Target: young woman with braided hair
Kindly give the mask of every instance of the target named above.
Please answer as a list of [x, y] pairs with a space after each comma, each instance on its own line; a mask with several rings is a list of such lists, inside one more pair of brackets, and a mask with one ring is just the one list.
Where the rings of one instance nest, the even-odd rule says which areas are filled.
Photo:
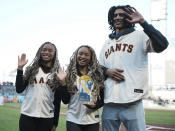
[[58, 59], [57, 52], [55, 45], [49, 42], [44, 42], [38, 50], [34, 59], [32, 63], [28, 66], [27, 67], [23, 77], [23, 67], [27, 64], [28, 60], [26, 58], [26, 54], [22, 54], [21, 57], [18, 57], [18, 67], [16, 79], [16, 89], [17, 93], [21, 93], [25, 90], [25, 96], [24, 101], [21, 108], [21, 114], [19, 122], [19, 127], [20, 131], [55, 131], [56, 128], [58, 124], [58, 120], [59, 116], [61, 99], [61, 91], [59, 81], [56, 74], [60, 66]]
[[[100, 108], [96, 104], [97, 101], [103, 98], [103, 96], [100, 98], [99, 96], [103, 94], [104, 81], [103, 72], [103, 71], [97, 60], [95, 52], [91, 47], [86, 45], [82, 45], [74, 52], [70, 60], [70, 63], [66, 72], [68, 72], [66, 74], [62, 68], [57, 75], [62, 82], [63, 85], [65, 85], [62, 98], [63, 103], [68, 104], [68, 109], [66, 119], [66, 123], [67, 131], [99, 131], [99, 114], [97, 108]], [[95, 104], [96, 105], [96, 109], [90, 109], [86, 107], [95, 107]]]

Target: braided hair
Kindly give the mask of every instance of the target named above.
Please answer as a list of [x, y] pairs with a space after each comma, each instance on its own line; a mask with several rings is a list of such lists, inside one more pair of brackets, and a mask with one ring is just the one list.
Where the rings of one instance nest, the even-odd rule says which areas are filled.
[[39, 68], [43, 63], [43, 61], [41, 57], [41, 51], [43, 47], [47, 44], [49, 44], [53, 46], [55, 50], [55, 52], [54, 56], [52, 60], [51, 69], [50, 73], [51, 79], [48, 80], [48, 83], [51, 88], [55, 88], [59, 87], [59, 81], [57, 77], [56, 78], [56, 73], [60, 67], [59, 61], [58, 59], [58, 55], [56, 46], [50, 42], [46, 42], [42, 44], [38, 50], [35, 57], [29, 66], [27, 66], [24, 74], [24, 82], [27, 81], [32, 85], [34, 84], [35, 79], [37, 72], [38, 74]]
[[66, 78], [67, 88], [67, 89], [69, 93], [73, 94], [77, 91], [76, 84], [75, 84], [77, 76], [79, 71], [77, 63], [77, 55], [80, 48], [85, 47], [89, 49], [91, 53], [91, 58], [90, 62], [87, 67], [88, 71], [87, 75], [94, 81], [94, 87], [92, 91], [92, 96], [93, 94], [94, 101], [96, 101], [98, 96], [99, 96], [100, 90], [100, 89], [104, 88], [104, 80], [102, 67], [100, 66], [96, 57], [96, 55], [94, 49], [87, 45], [82, 45], [74, 52], [70, 59], [70, 64], [68, 66], [67, 71], [68, 73]]

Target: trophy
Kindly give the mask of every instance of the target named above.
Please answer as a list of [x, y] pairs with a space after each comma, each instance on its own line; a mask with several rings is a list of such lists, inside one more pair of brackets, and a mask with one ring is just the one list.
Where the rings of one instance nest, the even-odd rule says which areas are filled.
[[93, 82], [92, 81], [88, 81], [86, 82], [81, 82], [79, 89], [80, 89], [79, 96], [79, 101], [84, 102], [88, 102], [86, 103], [91, 102], [91, 90], [93, 86]]

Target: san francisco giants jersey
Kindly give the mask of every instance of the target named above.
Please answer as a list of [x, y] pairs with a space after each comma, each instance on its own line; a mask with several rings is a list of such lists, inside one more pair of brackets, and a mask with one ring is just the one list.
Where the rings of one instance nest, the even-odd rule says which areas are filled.
[[47, 84], [47, 82], [49, 78], [50, 73], [43, 73], [45, 72], [41, 69], [43, 68], [39, 68], [39, 71], [36, 77], [35, 81], [33, 85], [29, 84], [26, 88], [26, 96], [24, 97], [24, 101], [22, 105], [21, 112], [23, 114], [34, 117], [46, 118], [50, 118], [54, 117], [54, 103], [53, 105], [54, 97], [54, 93], [51, 89]]
[[148, 52], [152, 52], [153, 50], [152, 46], [151, 41], [147, 35], [142, 31], [132, 31], [134, 32], [124, 35], [123, 35], [116, 40], [117, 39], [110, 39], [106, 41], [101, 51], [99, 60], [100, 64], [107, 68], [112, 69], [116, 68], [124, 70], [123, 74], [125, 78], [125, 82], [118, 83], [110, 78], [108, 78], [105, 82], [105, 87], [104, 102], [107, 103], [128, 103], [133, 102], [140, 99], [147, 94], [148, 90]]

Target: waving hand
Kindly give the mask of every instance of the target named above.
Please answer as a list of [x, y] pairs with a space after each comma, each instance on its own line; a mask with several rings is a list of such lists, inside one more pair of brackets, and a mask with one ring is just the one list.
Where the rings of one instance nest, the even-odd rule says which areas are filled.
[[67, 74], [64, 69], [65, 68], [61, 68], [60, 66], [59, 71], [57, 74], [58, 79], [59, 78], [61, 84], [64, 85], [65, 83], [65, 79]]
[[145, 20], [144, 19], [142, 15], [133, 7], [129, 8], [131, 7], [127, 8], [126, 7], [127, 12], [125, 12], [125, 16], [126, 14], [129, 18], [130, 19], [125, 19], [130, 23], [144, 23]]
[[27, 64], [28, 60], [26, 60], [26, 54], [24, 53], [20, 56], [22, 57], [18, 56], [18, 69], [21, 69], [21, 71], [26, 64]]

